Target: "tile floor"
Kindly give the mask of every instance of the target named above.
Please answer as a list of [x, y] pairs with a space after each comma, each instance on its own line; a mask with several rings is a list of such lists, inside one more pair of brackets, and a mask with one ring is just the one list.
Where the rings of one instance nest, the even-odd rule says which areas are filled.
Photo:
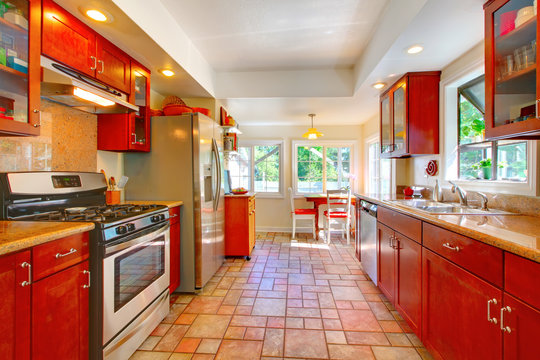
[[315, 241], [307, 234], [298, 234], [295, 241], [287, 233], [257, 233], [257, 242], [250, 262], [240, 258], [230, 258], [199, 294], [172, 294], [170, 313], [141, 346], [131, 359], [211, 360], [292, 359], [401, 359], [431, 359], [429, 353], [388, 301], [365, 275], [360, 264], [354, 256], [354, 247], [339, 239], [338, 232], [330, 245]]

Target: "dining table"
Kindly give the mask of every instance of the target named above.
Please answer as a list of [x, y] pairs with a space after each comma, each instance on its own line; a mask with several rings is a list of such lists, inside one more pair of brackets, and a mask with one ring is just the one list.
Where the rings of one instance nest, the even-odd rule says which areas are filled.
[[[320, 205], [327, 204], [327, 195], [323, 193], [324, 194], [318, 193], [313, 193], [311, 194], [305, 194], [304, 197], [306, 201], [314, 203], [314, 208], [316, 209], [315, 216], [316, 238], [318, 241], [320, 228], [319, 227], [319, 209]], [[346, 199], [348, 198], [345, 196], [332, 196], [329, 200]], [[351, 204], [356, 207], [356, 197], [351, 196]], [[352, 227], [354, 227], [352, 220], [351, 222]]]

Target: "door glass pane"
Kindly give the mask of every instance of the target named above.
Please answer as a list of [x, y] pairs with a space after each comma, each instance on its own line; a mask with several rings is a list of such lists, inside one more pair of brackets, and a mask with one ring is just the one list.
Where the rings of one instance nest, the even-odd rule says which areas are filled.
[[498, 126], [523, 121], [535, 114], [534, 104], [536, 97], [536, 16], [533, 9], [533, 0], [510, 0], [494, 13], [494, 57], [495, 63], [494, 80], [494, 126]]
[[280, 145], [271, 145], [269, 146], [254, 146], [255, 161], [254, 172], [254, 177], [255, 192], [280, 192]]
[[135, 105], [139, 106], [139, 111], [135, 113], [135, 124], [136, 142], [142, 145], [146, 143], [146, 120], [147, 105], [146, 101], [147, 87], [147, 77], [140, 72], [134, 71], [135, 79]]
[[114, 276], [115, 276], [114, 283], [115, 312], [127, 303], [165, 273], [165, 236], [160, 236], [154, 240], [127, 253], [117, 257], [114, 261], [115, 265]]
[[404, 149], [405, 145], [406, 132], [405, 129], [405, 92], [404, 85], [395, 91], [393, 95], [393, 110], [394, 132], [394, 142], [395, 146], [394, 150], [400, 150]]
[[17, 121], [22, 122], [28, 122], [28, 72], [29, 50], [28, 46], [29, 8], [29, 3], [25, 0], [12, 1], [8, 2], [0, 1], [0, 119]]
[[390, 103], [388, 95], [382, 100], [381, 105], [381, 127], [382, 145], [381, 149], [382, 153], [392, 151], [391, 146], [392, 145], [390, 117]]

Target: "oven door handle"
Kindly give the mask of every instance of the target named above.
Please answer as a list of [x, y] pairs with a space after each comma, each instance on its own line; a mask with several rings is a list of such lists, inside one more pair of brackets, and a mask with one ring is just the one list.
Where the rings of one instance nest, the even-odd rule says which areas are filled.
[[110, 246], [105, 248], [105, 254], [106, 256], [117, 252], [134, 246], [140, 244], [153, 240], [158, 237], [162, 234], [169, 230], [171, 224], [167, 221], [166, 223], [155, 231], [141, 237], [136, 238], [129, 241]]

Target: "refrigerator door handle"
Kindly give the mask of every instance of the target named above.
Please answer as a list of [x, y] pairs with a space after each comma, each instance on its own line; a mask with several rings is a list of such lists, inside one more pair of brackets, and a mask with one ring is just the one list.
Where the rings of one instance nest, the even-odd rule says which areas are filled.
[[214, 211], [217, 211], [219, 205], [221, 186], [221, 167], [219, 154], [219, 150], [216, 142], [215, 139], [212, 139], [212, 151], [215, 157], [217, 172], [216, 170], [217, 176], [217, 180], [214, 198]]

